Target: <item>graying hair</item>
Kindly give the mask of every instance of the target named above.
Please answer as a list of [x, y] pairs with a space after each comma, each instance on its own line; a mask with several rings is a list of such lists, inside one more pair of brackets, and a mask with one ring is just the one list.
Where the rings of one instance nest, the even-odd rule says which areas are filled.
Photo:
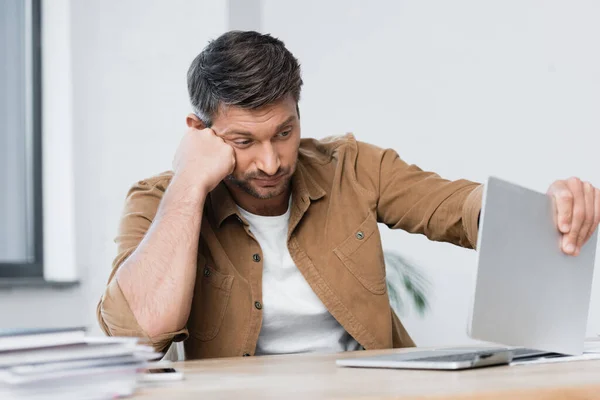
[[212, 126], [214, 118], [220, 107], [227, 106], [234, 106], [250, 109], [255, 109], [281, 100], [288, 95], [292, 95], [297, 104], [300, 98], [302, 82], [299, 62], [280, 40], [269, 35], [251, 31], [230, 31], [211, 41], [193, 61], [188, 71], [187, 78], [188, 93], [194, 112], [208, 127]]

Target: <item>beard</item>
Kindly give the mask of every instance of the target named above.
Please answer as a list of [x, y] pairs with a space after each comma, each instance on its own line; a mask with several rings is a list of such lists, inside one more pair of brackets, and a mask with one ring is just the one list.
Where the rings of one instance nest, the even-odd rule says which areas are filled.
[[[291, 179], [296, 166], [284, 168], [280, 168], [274, 175], [268, 175], [260, 171], [255, 171], [245, 174], [240, 178], [235, 177], [233, 174], [227, 176], [225, 179], [248, 194], [255, 198], [264, 200], [273, 198], [282, 194], [288, 191], [291, 185]], [[269, 187], [257, 187], [251, 182], [255, 179], [270, 179], [277, 178], [279, 177], [283, 177], [275, 186]]]

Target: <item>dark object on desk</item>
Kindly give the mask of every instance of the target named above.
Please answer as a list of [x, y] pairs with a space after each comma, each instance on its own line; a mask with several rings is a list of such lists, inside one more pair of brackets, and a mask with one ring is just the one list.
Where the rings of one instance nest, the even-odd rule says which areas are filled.
[[173, 368], [168, 367], [164, 368], [155, 367], [151, 368], [147, 368], [144, 373], [141, 379], [144, 382], [156, 382], [177, 381], [183, 379], [183, 373]]

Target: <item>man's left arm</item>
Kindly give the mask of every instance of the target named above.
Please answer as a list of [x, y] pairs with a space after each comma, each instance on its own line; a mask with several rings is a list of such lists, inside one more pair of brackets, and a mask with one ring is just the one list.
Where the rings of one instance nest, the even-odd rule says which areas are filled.
[[[426, 235], [430, 240], [449, 242], [465, 247], [475, 248], [477, 241], [478, 225], [483, 189], [481, 184], [465, 180], [450, 181], [442, 178], [436, 173], [424, 171], [414, 165], [410, 165], [403, 161], [395, 151], [378, 149], [379, 153], [377, 158], [367, 157], [372, 161], [377, 159], [378, 185], [377, 183], [378, 197], [377, 210], [378, 220], [393, 228]], [[555, 218], [558, 230], [563, 234], [562, 249], [566, 254], [578, 255], [581, 248], [590, 238], [600, 222], [600, 190], [589, 183], [576, 178], [565, 180], [557, 180], [549, 187], [548, 194], [553, 198], [556, 211]], [[359, 152], [370, 153], [377, 149], [373, 146], [359, 143]]]
[[[401, 229], [411, 233], [423, 234], [431, 240], [446, 242], [473, 249], [477, 242], [478, 224], [483, 188], [481, 184], [466, 180], [449, 181], [432, 172], [424, 171], [415, 165], [410, 165], [401, 159], [396, 152], [390, 149], [384, 150], [366, 143], [358, 142], [357, 172], [359, 181], [369, 180], [375, 186], [377, 201], [377, 219], [392, 229]], [[359, 170], [364, 171], [364, 176], [360, 176]]]

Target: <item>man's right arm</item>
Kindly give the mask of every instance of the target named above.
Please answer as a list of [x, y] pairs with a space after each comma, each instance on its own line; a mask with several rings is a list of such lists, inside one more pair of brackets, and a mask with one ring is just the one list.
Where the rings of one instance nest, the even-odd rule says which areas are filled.
[[205, 194], [173, 178], [166, 190], [169, 177], [165, 176], [137, 184], [129, 191], [117, 238], [118, 252], [108, 286], [98, 308], [98, 316], [102, 327], [107, 334], [117, 336], [137, 336], [146, 338], [158, 347], [167, 346], [175, 335], [187, 336], [184, 327], [187, 320], [195, 278], [199, 232]]
[[117, 240], [119, 251], [107, 288], [98, 306], [98, 317], [103, 330], [110, 335], [143, 337], [152, 343], [157, 350], [164, 350], [172, 340], [184, 339], [187, 335], [185, 325], [189, 316], [196, 276], [198, 246], [204, 203], [207, 194], [228, 174], [232, 172], [235, 164], [233, 150], [210, 130], [190, 130], [182, 142], [174, 161], [175, 172], [167, 188], [168, 176], [151, 184], [141, 182], [130, 191]]

